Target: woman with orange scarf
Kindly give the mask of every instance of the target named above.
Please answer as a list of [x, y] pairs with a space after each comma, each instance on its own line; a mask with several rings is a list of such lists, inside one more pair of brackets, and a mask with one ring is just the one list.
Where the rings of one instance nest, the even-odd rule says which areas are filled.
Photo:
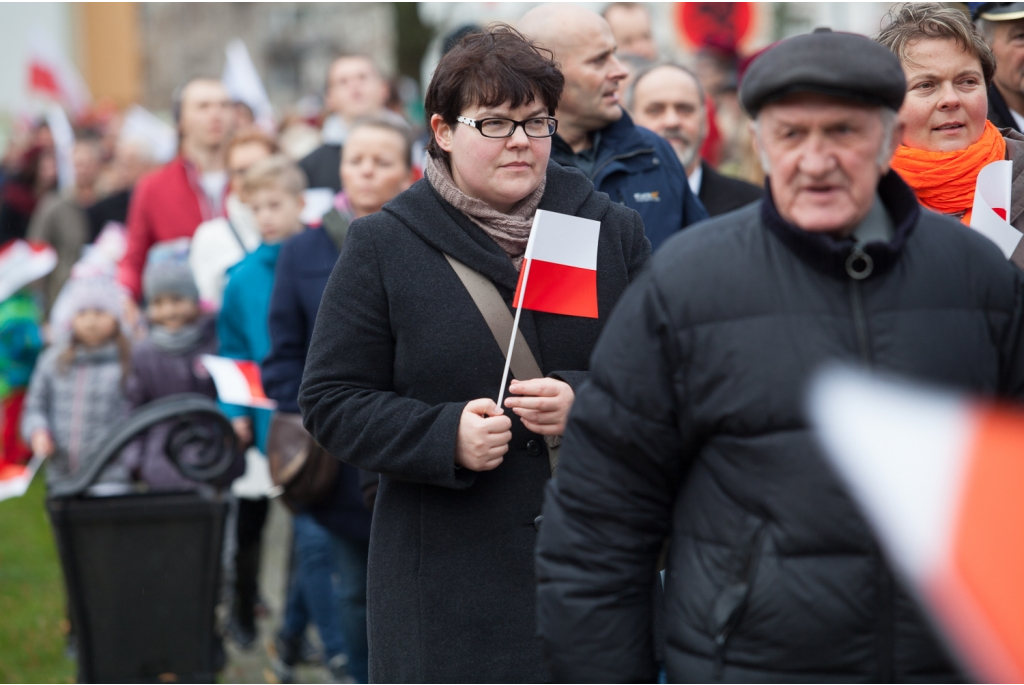
[[900, 57], [906, 75], [908, 92], [899, 117], [904, 126], [903, 144], [897, 149], [891, 165], [914, 190], [920, 202], [931, 210], [958, 218], [969, 226], [978, 174], [990, 162], [1008, 159], [1013, 161], [1012, 205], [1007, 219], [1019, 230], [1024, 230], [1024, 138], [1010, 129], [997, 129], [987, 118], [987, 89], [995, 70], [995, 59], [977, 28], [960, 11], [933, 3], [906, 4], [896, 11], [892, 21], [876, 38]]

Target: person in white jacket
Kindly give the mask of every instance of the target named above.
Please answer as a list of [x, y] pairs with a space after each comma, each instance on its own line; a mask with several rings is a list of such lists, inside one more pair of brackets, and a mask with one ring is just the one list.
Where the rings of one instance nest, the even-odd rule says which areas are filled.
[[226, 281], [226, 271], [259, 246], [261, 242], [260, 234], [252, 213], [241, 197], [241, 180], [247, 168], [279, 151], [276, 142], [260, 130], [251, 128], [238, 133], [227, 146], [227, 166], [230, 177], [230, 192], [226, 200], [226, 217], [219, 217], [202, 223], [197, 229], [192, 239], [189, 256], [189, 264], [195, 277], [203, 309], [215, 312], [220, 310]]

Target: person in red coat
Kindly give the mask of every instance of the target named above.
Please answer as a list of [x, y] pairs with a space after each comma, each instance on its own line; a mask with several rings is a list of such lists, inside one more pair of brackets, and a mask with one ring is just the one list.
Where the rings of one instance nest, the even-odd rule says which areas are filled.
[[128, 214], [128, 244], [126, 253], [119, 267], [118, 280], [138, 298], [141, 294], [141, 276], [149, 249], [156, 243], [184, 237], [190, 238], [201, 223], [224, 214], [224, 200], [228, 186], [225, 152], [233, 117], [232, 102], [220, 81], [203, 78], [190, 81], [184, 85], [175, 103], [175, 112], [181, 139], [178, 156], [166, 165], [140, 179], [132, 196]]

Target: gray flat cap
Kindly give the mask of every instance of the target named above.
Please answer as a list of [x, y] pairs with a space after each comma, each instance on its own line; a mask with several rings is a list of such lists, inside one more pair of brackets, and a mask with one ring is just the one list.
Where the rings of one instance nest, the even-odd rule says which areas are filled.
[[1009, 21], [1024, 18], [1024, 2], [976, 2], [967, 4], [971, 7], [972, 19], [976, 20], [979, 18], [989, 21]]
[[817, 28], [813, 33], [799, 35], [782, 41], [768, 49], [752, 63], [742, 80], [739, 95], [744, 109], [754, 118], [765, 104], [793, 93], [808, 92], [845, 98], [898, 110], [906, 95], [906, 81], [900, 61], [889, 49], [862, 35]]

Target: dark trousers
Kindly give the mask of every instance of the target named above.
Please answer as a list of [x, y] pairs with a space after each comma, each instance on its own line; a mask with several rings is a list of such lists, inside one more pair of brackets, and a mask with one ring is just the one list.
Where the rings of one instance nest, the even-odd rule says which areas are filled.
[[240, 625], [248, 629], [254, 629], [254, 610], [258, 597], [258, 575], [262, 545], [262, 532], [269, 512], [269, 499], [265, 498], [254, 500], [239, 498], [238, 503], [238, 514], [236, 530], [237, 548], [235, 560], [236, 573], [234, 607], [234, 614]]

